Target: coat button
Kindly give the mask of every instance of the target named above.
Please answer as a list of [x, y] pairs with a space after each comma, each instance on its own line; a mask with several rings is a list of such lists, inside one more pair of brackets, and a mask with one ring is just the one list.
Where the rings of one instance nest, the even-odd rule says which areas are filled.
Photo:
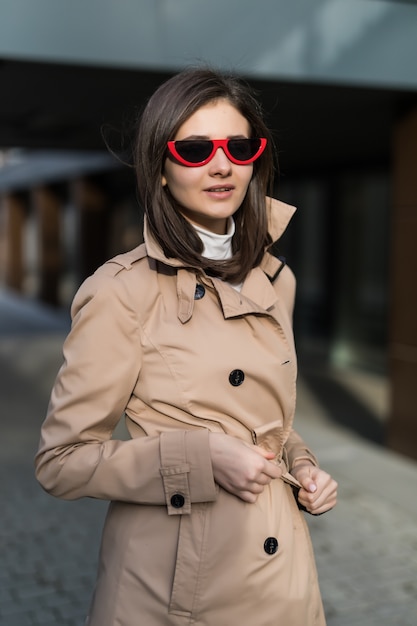
[[176, 493], [171, 497], [170, 501], [172, 506], [177, 509], [181, 508], [184, 506], [185, 502], [184, 496], [178, 493]]
[[264, 545], [264, 549], [266, 553], [270, 555], [275, 554], [278, 548], [278, 540], [274, 537], [269, 537], [265, 540]]
[[230, 384], [234, 386], [238, 386], [242, 384], [244, 380], [245, 376], [244, 372], [240, 369], [236, 369], [231, 372], [229, 376], [229, 380]]
[[205, 287], [201, 284], [197, 284], [195, 290], [194, 299], [197, 300], [201, 299], [204, 297], [205, 293]]

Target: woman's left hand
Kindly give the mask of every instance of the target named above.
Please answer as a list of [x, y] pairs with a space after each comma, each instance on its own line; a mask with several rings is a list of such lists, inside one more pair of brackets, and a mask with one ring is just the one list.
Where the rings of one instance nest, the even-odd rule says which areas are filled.
[[311, 514], [316, 515], [323, 513], [334, 507], [337, 501], [337, 490], [338, 484], [329, 474], [317, 467], [309, 463], [304, 464], [300, 463], [291, 470], [291, 474], [300, 482], [301, 486], [298, 495], [298, 500]]

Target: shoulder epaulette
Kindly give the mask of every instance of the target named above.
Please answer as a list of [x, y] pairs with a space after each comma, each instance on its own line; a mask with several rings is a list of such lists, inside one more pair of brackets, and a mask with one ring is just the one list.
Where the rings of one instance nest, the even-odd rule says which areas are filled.
[[116, 264], [128, 270], [131, 269], [132, 265], [138, 261], [146, 257], [147, 253], [145, 244], [142, 244], [130, 251], [116, 256], [106, 262], [106, 264]]

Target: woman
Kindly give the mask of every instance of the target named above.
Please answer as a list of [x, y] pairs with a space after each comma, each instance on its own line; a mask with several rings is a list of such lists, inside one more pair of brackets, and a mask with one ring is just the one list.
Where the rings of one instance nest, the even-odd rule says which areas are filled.
[[[36, 460], [37, 476], [43, 487], [54, 495], [68, 500], [86, 496], [111, 500], [103, 534], [97, 584], [87, 624], [91, 626], [178, 626], [188, 624], [203, 626], [305, 626], [325, 624], [309, 534], [299, 506], [317, 515], [335, 506], [337, 485], [317, 464], [316, 459], [292, 428], [295, 405], [296, 365], [291, 321], [296, 283], [290, 270], [268, 252], [268, 247], [281, 236], [295, 209], [265, 196], [272, 177], [272, 141], [255, 100], [241, 83], [203, 68], [180, 73], [158, 89], [143, 112], [137, 136], [136, 164], [139, 193], [145, 212], [144, 245], [105, 264], [81, 286], [72, 306], [73, 325], [64, 347], [65, 362], [55, 382]], [[123, 413], [132, 439], [125, 441], [111, 439], [113, 430]]]

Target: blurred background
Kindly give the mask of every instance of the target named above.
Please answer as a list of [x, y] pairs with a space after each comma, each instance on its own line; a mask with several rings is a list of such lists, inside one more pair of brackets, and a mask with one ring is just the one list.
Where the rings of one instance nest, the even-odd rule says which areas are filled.
[[[329, 419], [327, 427], [340, 426], [340, 446], [352, 436], [358, 451], [364, 441], [377, 450], [381, 469], [393, 459], [414, 471], [417, 450], [417, 2], [403, 0], [227, 0], [71, 0], [0, 0], [0, 357], [2, 368], [1, 426], [8, 433], [14, 453], [5, 456], [5, 468], [28, 459], [33, 450], [33, 431], [26, 449], [25, 431], [40, 424], [60, 355], [60, 345], [68, 326], [68, 308], [81, 281], [106, 259], [141, 242], [142, 213], [137, 201], [133, 172], [110, 152], [124, 153], [137, 116], [156, 87], [175, 72], [190, 65], [206, 64], [237, 74], [255, 89], [275, 138], [280, 163], [274, 196], [299, 208], [277, 250], [295, 271], [298, 282], [295, 330], [300, 359], [301, 417], [316, 407]], [[310, 433], [326, 451], [318, 421]], [[396, 624], [417, 624], [417, 611], [410, 620], [380, 622]], [[12, 622], [11, 613], [3, 625], [26, 624], [22, 615]], [[9, 415], [25, 415], [14, 429]], [[393, 483], [391, 496], [404, 481], [404, 475]], [[36, 421], [28, 414], [39, 406]], [[360, 620], [333, 623], [371, 624]], [[17, 380], [23, 380], [18, 392], [13, 392]], [[338, 454], [327, 457], [331, 466]]]
[[[315, 355], [334, 372], [326, 384], [343, 393], [354, 387], [362, 402], [362, 417], [351, 424], [392, 448], [417, 459], [417, 298], [414, 279], [417, 268], [416, 176], [417, 158], [417, 22], [415, 2], [365, 0], [244, 1], [154, 0], [95, 0], [58, 3], [48, 0], [0, 0], [0, 233], [1, 285], [17, 294], [56, 307], [68, 307], [78, 284], [104, 260], [139, 243], [141, 238], [141, 212], [136, 200], [134, 174], [109, 153], [106, 144], [121, 154], [139, 112], [154, 89], [174, 72], [191, 64], [205, 63], [238, 74], [256, 89], [277, 142], [280, 169], [275, 196], [298, 206], [298, 212], [279, 250], [298, 275], [298, 298], [295, 326], [300, 351]], [[318, 390], [326, 383], [318, 379]]]

